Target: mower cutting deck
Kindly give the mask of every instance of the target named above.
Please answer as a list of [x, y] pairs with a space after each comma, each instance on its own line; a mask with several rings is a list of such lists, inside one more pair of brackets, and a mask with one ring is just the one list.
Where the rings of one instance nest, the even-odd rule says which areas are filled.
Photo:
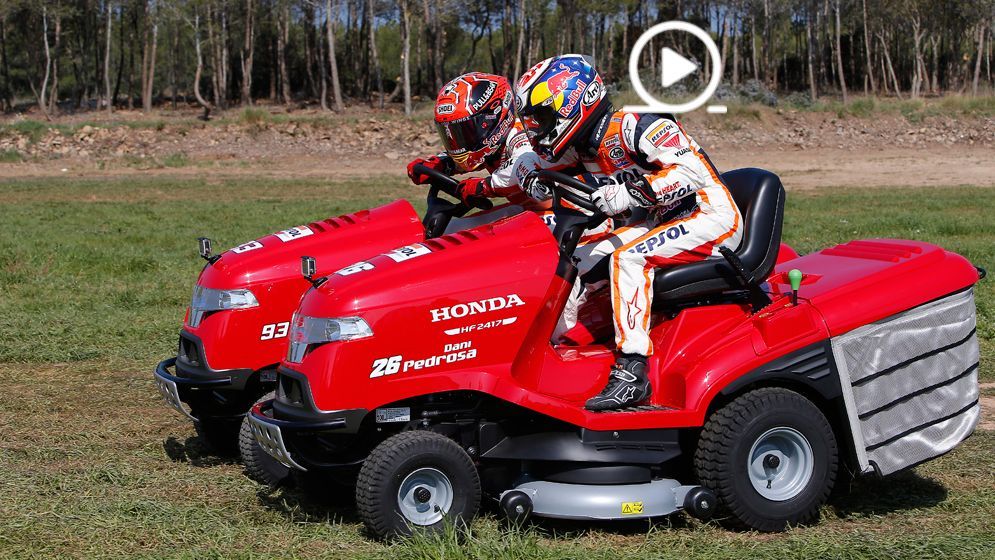
[[621, 519], [660, 516], [683, 509], [705, 519], [721, 504], [736, 523], [768, 532], [813, 520], [843, 471], [861, 471], [886, 475], [946, 453], [970, 435], [978, 419], [978, 348], [972, 287], [980, 273], [966, 259], [928, 243], [894, 240], [855, 241], [778, 263], [785, 191], [774, 174], [749, 168], [722, 175], [745, 218], [743, 246], [717, 259], [657, 272], [649, 374], [655, 391], [649, 401], [626, 411], [595, 413], [583, 409], [584, 400], [604, 386], [613, 355], [609, 339], [582, 346], [553, 346], [549, 340], [576, 273], [571, 258], [581, 232], [605, 217], [562, 205], [563, 199], [584, 210], [586, 185], [566, 175], [542, 172], [556, 183], [556, 228], [552, 237], [537, 215], [524, 214], [368, 257], [348, 275], [333, 274], [315, 283], [302, 299], [291, 328], [289, 357], [279, 367], [275, 399], [254, 405], [248, 420], [261, 447], [287, 466], [356, 482], [357, 508], [371, 533], [385, 537], [472, 519], [482, 495], [495, 500], [516, 520], [532, 515], [587, 519]]

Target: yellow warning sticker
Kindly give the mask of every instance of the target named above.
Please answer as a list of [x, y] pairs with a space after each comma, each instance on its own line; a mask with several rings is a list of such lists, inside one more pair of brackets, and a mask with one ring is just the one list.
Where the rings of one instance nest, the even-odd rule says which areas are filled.
[[622, 515], [637, 515], [643, 513], [643, 502], [639, 501], [640, 502], [623, 502], [621, 505], [621, 511]]

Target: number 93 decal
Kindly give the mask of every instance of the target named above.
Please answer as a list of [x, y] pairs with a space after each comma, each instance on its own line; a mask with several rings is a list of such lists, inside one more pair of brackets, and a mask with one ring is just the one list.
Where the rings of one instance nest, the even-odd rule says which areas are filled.
[[286, 322], [275, 323], [263, 325], [261, 333], [260, 340], [267, 340], [286, 337], [288, 333], [290, 322]]

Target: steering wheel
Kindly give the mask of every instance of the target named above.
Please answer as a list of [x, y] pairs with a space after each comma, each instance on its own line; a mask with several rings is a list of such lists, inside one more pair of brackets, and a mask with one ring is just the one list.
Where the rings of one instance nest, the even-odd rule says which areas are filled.
[[607, 218], [594, 204], [589, 198], [597, 189], [573, 176], [550, 170], [538, 170], [538, 179], [553, 183], [553, 189], [554, 205], [561, 205], [560, 198], [568, 201], [578, 207], [593, 213], [595, 217], [600, 217], [602, 221]]
[[[427, 209], [422, 222], [428, 238], [438, 237], [443, 234], [452, 218], [461, 217], [471, 210], [471, 206], [461, 201], [457, 202], [451, 202], [439, 197], [440, 190], [458, 200], [457, 189], [459, 182], [450, 176], [420, 164], [413, 167], [414, 171], [428, 176], [430, 187], [427, 197]], [[493, 206], [489, 200], [474, 196], [470, 201], [473, 207], [485, 210], [490, 210]]]
[[[561, 256], [569, 257], [575, 250], [585, 229], [596, 226], [608, 219], [607, 215], [599, 210], [589, 198], [597, 189], [573, 176], [550, 170], [538, 170], [538, 179], [552, 183], [553, 205], [556, 224], [553, 233], [559, 243]], [[562, 204], [563, 199], [579, 208], [590, 213], [588, 214]]]
[[[414, 171], [428, 176], [430, 180], [430, 184], [433, 190], [440, 190], [454, 198], [460, 199], [456, 189], [460, 182], [448, 175], [434, 169], [428, 167], [422, 164], [418, 164], [413, 167]], [[472, 207], [483, 210], [490, 210], [493, 206], [492, 202], [486, 198], [478, 197], [471, 197], [469, 206], [462, 202], [458, 206], [464, 206], [463, 214]]]

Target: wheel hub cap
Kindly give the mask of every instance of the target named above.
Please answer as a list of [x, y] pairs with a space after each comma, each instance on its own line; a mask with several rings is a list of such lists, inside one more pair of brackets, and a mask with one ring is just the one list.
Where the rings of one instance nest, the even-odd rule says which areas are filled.
[[763, 497], [772, 501], [785, 501], [796, 497], [807, 487], [813, 476], [815, 463], [811, 445], [805, 436], [793, 428], [779, 427], [767, 431], [756, 440], [750, 450], [747, 467], [750, 481], [756, 491]]
[[452, 484], [447, 476], [437, 469], [424, 467], [411, 472], [402, 482], [399, 488], [397, 498], [398, 510], [405, 519], [413, 525], [424, 526], [432, 525], [443, 519], [452, 506], [454, 494]]

